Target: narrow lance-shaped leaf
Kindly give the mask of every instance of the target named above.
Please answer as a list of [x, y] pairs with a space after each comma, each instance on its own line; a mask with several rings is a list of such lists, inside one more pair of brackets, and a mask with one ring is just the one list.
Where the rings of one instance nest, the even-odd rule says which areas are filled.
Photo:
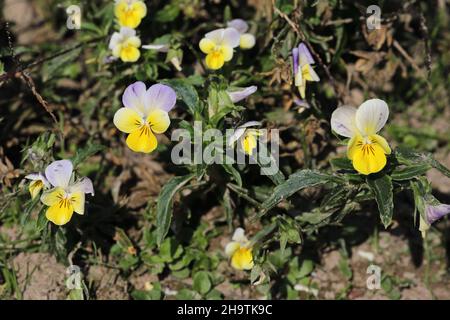
[[305, 188], [327, 183], [331, 182], [342, 183], [343, 181], [339, 177], [321, 173], [316, 171], [310, 170], [301, 170], [289, 176], [288, 180], [281, 184], [276, 187], [275, 188], [273, 193], [262, 205], [264, 209], [263, 214], [275, 206], [283, 200], [287, 198], [297, 192]]
[[370, 189], [374, 195], [377, 203], [380, 215], [381, 220], [386, 229], [389, 226], [392, 220], [394, 204], [393, 206], [393, 187], [391, 178], [387, 175], [383, 175], [383, 176], [375, 178], [369, 176], [367, 179], [367, 183]]
[[416, 164], [407, 166], [403, 168], [397, 168], [392, 172], [391, 177], [393, 180], [398, 181], [402, 181], [409, 180], [418, 176], [420, 176], [426, 173], [432, 167], [427, 163], [424, 163], [420, 164]]
[[168, 232], [171, 222], [172, 214], [173, 198], [177, 191], [181, 188], [195, 176], [194, 174], [189, 174], [189, 175], [177, 177], [172, 178], [170, 181], [163, 186], [158, 197], [156, 210], [157, 212], [157, 239], [158, 247], [162, 243], [164, 239]]

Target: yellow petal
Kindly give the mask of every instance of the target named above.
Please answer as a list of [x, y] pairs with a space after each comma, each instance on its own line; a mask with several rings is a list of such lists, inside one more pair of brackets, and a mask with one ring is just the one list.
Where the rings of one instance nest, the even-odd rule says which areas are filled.
[[84, 214], [85, 202], [85, 196], [84, 192], [78, 191], [80, 192], [74, 192], [70, 194], [70, 201], [74, 211], [79, 214], [82, 215]]
[[377, 134], [374, 134], [369, 137], [372, 142], [375, 143], [379, 144], [382, 148], [384, 150], [385, 154], [390, 154], [391, 152], [391, 148], [390, 148], [388, 143], [385, 138]]
[[63, 225], [70, 221], [71, 218], [73, 214], [73, 207], [68, 199], [62, 199], [48, 208], [46, 212], [46, 218], [52, 222], [57, 225]]
[[143, 121], [141, 116], [133, 109], [124, 107], [125, 108], [121, 108], [115, 113], [113, 121], [115, 126], [121, 131], [126, 133], [130, 133], [139, 129], [143, 125]]
[[151, 153], [157, 146], [157, 142], [156, 138], [147, 124], [138, 130], [131, 132], [128, 136], [126, 140], [128, 147], [132, 150], [136, 152]]
[[57, 203], [63, 199], [65, 199], [64, 198], [66, 194], [63, 188], [59, 187], [52, 189], [42, 194], [40, 199], [42, 203], [48, 206], [51, 206]]
[[357, 146], [362, 144], [363, 142], [362, 137], [359, 135], [355, 135], [350, 139], [348, 143], [347, 156], [351, 161], [355, 152], [358, 148]]
[[140, 38], [136, 36], [132, 36], [125, 40], [123, 44], [125, 46], [130, 46], [135, 47], [137, 48], [141, 46], [141, 42]]
[[203, 53], [208, 54], [213, 51], [216, 45], [212, 40], [207, 38], [203, 38], [200, 42], [199, 45], [200, 49]]
[[301, 69], [302, 69], [302, 75], [305, 80], [309, 81], [313, 81], [313, 79], [310, 71], [310, 67], [307, 63], [306, 65], [303, 65]]
[[29, 191], [32, 199], [34, 199], [39, 193], [42, 189], [44, 185], [42, 181], [40, 180], [34, 180], [36, 181], [32, 181], [29, 186]]
[[298, 86], [298, 89], [302, 99], [305, 99], [306, 86], [306, 82], [303, 82], [302, 84]]
[[167, 112], [160, 109], [155, 109], [151, 111], [150, 111], [148, 116], [147, 118], [147, 122], [150, 126], [151, 130], [156, 133], [164, 133], [168, 128], [170, 124], [170, 119]]
[[250, 49], [254, 47], [255, 43], [255, 38], [252, 34], [248, 33], [244, 33], [246, 34], [242, 34], [240, 38], [240, 48], [245, 50], [246, 49]]
[[251, 248], [241, 248], [237, 250], [236, 250], [232, 257], [231, 262], [232, 267], [239, 270], [249, 270], [253, 268], [253, 259], [252, 252]]
[[378, 143], [373, 143], [369, 144], [365, 144], [360, 147], [356, 146], [353, 152], [353, 156], [352, 160], [355, 170], [362, 174], [366, 175], [378, 172], [382, 170], [387, 163], [387, 159], [383, 149]]
[[120, 57], [123, 62], [134, 62], [138, 60], [140, 56], [140, 52], [138, 48], [134, 47], [134, 46], [129, 45], [127, 46], [123, 46], [120, 52]]
[[255, 149], [257, 145], [257, 141], [254, 133], [246, 133], [245, 137], [241, 140], [243, 151], [249, 155], [251, 155], [253, 154], [253, 150]]
[[224, 61], [226, 62], [230, 61], [233, 57], [233, 48], [229, 46], [223, 46], [222, 45], [221, 50], [223, 57]]
[[224, 56], [221, 51], [213, 51], [207, 55], [205, 61], [206, 65], [209, 69], [216, 70], [221, 68], [224, 64], [225, 60], [224, 61]]

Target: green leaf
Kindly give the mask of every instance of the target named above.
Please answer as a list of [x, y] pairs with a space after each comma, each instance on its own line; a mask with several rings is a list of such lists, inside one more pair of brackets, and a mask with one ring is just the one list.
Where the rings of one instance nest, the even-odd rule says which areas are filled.
[[177, 94], [177, 98], [182, 100], [186, 104], [188, 108], [190, 113], [193, 115], [201, 112], [199, 96], [194, 86], [186, 81], [179, 79], [172, 79], [168, 80], [162, 80], [161, 82], [173, 88]]
[[224, 166], [225, 171], [231, 175], [238, 185], [240, 187], [242, 187], [242, 179], [240, 174], [238, 170], [233, 167], [232, 165], [228, 164], [222, 164], [223, 168]]
[[402, 168], [397, 168], [392, 172], [391, 177], [393, 180], [398, 181], [402, 181], [409, 180], [418, 176], [420, 176], [426, 173], [431, 167], [432, 166], [427, 163], [424, 163], [415, 165], [417, 164], [412, 165]]
[[[267, 148], [267, 145], [264, 143], [259, 143], [259, 151], [256, 160], [261, 169], [261, 174], [267, 176], [275, 185], [279, 185], [285, 182], [285, 177], [279, 168], [278, 164], [272, 155]], [[274, 174], [273, 172], [274, 168], [278, 169]]]
[[189, 174], [189, 175], [177, 177], [172, 178], [170, 181], [163, 186], [158, 197], [156, 210], [157, 214], [157, 228], [156, 233], [158, 246], [160, 246], [168, 232], [170, 226], [172, 215], [172, 200], [177, 191], [193, 178], [196, 174]]
[[177, 2], [173, 3], [170, 3], [166, 5], [160, 10], [156, 13], [155, 20], [155, 21], [160, 22], [170, 22], [176, 19], [180, 13], [180, 8]]
[[333, 169], [333, 170], [337, 171], [338, 170], [346, 170], [355, 171], [351, 161], [347, 158], [335, 158], [330, 160], [331, 165]]
[[377, 203], [380, 215], [381, 220], [386, 229], [389, 226], [392, 220], [393, 212], [393, 187], [391, 178], [386, 175], [382, 175], [384, 176], [374, 178], [369, 176], [367, 178], [367, 183], [370, 189], [374, 195]]
[[410, 165], [415, 164], [423, 164], [425, 163], [440, 171], [441, 173], [450, 178], [450, 170], [433, 158], [432, 154], [428, 153], [422, 153], [416, 152], [410, 149], [402, 147], [398, 147], [395, 151], [395, 156], [397, 160], [400, 164]]
[[338, 183], [343, 182], [339, 177], [321, 173], [316, 171], [310, 170], [301, 170], [289, 176], [288, 180], [281, 184], [275, 187], [273, 194], [261, 205], [264, 209], [264, 213], [275, 206], [283, 200], [289, 197], [295, 193], [299, 191], [308, 187], [311, 187], [332, 182]]
[[86, 159], [100, 151], [104, 150], [105, 147], [101, 145], [92, 143], [89, 143], [88, 145], [81, 149], [77, 151], [75, 155], [72, 159], [73, 166], [76, 167], [81, 163], [85, 161]]
[[193, 280], [193, 289], [203, 295], [204, 295], [209, 292], [212, 286], [211, 280], [208, 272], [204, 271], [199, 271], [194, 275]]

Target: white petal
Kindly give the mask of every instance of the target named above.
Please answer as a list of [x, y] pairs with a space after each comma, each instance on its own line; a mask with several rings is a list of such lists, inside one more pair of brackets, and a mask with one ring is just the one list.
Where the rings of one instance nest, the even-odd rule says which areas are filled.
[[223, 36], [222, 45], [229, 46], [233, 48], [238, 47], [240, 42], [240, 34], [236, 29], [232, 28], [226, 28], [223, 32]]
[[333, 131], [342, 136], [346, 137], [350, 137], [354, 136], [356, 132], [355, 117], [357, 109], [351, 106], [341, 106], [336, 109], [332, 114], [331, 119], [331, 127]]
[[120, 43], [124, 40], [122, 39], [122, 35], [116, 32], [114, 32], [110, 40], [109, 45], [109, 49], [112, 50]]
[[239, 140], [239, 139], [244, 133], [246, 129], [244, 128], [237, 128], [230, 137], [229, 139], [228, 146], [232, 146], [235, 142]]
[[261, 122], [255, 121], [250, 121], [245, 123], [242, 125], [238, 127], [241, 128], [245, 128], [255, 126], [260, 126], [261, 124]]
[[231, 241], [233, 242], [228, 243], [225, 248], [225, 254], [229, 257], [231, 257], [234, 253], [234, 252], [240, 248], [240, 244], [239, 242]]
[[366, 135], [374, 134], [381, 130], [385, 124], [387, 120], [389, 115], [389, 111], [388, 106], [385, 101], [378, 99], [370, 99], [361, 104], [356, 113], [356, 125], [360, 132]]
[[221, 44], [223, 39], [224, 31], [226, 29], [222, 28], [221, 29], [217, 29], [213, 31], [209, 32], [205, 34], [205, 38], [207, 38], [211, 40], [216, 44]]
[[121, 27], [120, 32], [125, 38], [129, 38], [131, 37], [136, 36], [136, 30], [128, 27]]
[[312, 65], [308, 65], [309, 71], [310, 74], [313, 79], [313, 81], [317, 81], [316, 82], [320, 81], [320, 79], [316, 72], [315, 71], [311, 66]]
[[169, 48], [170, 47], [166, 44], [150, 44], [148, 45], [143, 45], [142, 48], [145, 49], [150, 50], [154, 50], [158, 52], [168, 52]]
[[55, 161], [48, 166], [45, 170], [45, 175], [50, 184], [55, 187], [59, 187], [66, 188], [69, 184], [73, 169], [72, 161], [68, 160], [58, 160], [60, 161]]
[[227, 27], [233, 28], [237, 30], [240, 34], [247, 32], [247, 31], [249, 28], [248, 24], [243, 20], [241, 19], [235, 19], [233, 20], [232, 20], [227, 23]]
[[93, 197], [94, 193], [94, 190], [92, 181], [88, 177], [84, 177], [78, 182], [72, 186], [70, 187], [71, 191], [81, 191], [86, 194], [91, 194]]
[[237, 228], [234, 233], [232, 237], [232, 240], [238, 242], [242, 244], [246, 244], [248, 241], [247, 237], [245, 236], [245, 232], [243, 228]]

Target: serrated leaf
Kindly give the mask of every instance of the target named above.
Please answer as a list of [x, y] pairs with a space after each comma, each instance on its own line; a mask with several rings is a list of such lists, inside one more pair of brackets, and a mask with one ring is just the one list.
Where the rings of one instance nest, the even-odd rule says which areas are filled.
[[172, 215], [172, 210], [173, 198], [177, 191], [193, 178], [195, 175], [190, 173], [189, 175], [177, 177], [172, 178], [170, 181], [163, 186], [158, 197], [156, 210], [157, 214], [157, 228], [156, 233], [158, 246], [160, 246], [168, 232], [170, 226]]
[[264, 213], [275, 206], [283, 200], [286, 199], [295, 193], [299, 191], [308, 187], [311, 187], [332, 182], [338, 183], [343, 181], [339, 177], [326, 174], [311, 170], [301, 170], [289, 176], [288, 180], [274, 188], [273, 194], [261, 205], [264, 209]]
[[420, 153], [407, 148], [402, 147], [398, 147], [395, 151], [395, 156], [398, 162], [405, 165], [422, 164], [426, 163], [427, 164], [438, 170], [443, 174], [449, 178], [450, 178], [450, 170], [433, 158], [432, 154], [428, 153]]
[[367, 179], [367, 183], [370, 189], [374, 195], [377, 203], [380, 215], [380, 218], [386, 229], [389, 226], [392, 220], [394, 204], [393, 206], [393, 187], [391, 178], [386, 175], [382, 175], [384, 176], [374, 178], [369, 176]]

